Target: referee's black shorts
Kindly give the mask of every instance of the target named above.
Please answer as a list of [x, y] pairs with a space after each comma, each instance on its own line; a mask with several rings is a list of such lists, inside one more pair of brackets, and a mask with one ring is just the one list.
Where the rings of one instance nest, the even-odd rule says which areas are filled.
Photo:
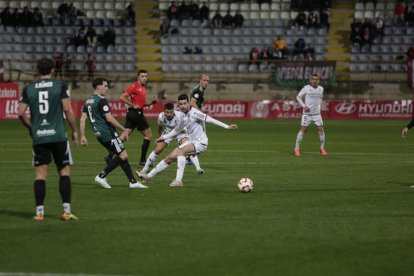
[[148, 122], [143, 113], [143, 109], [138, 109], [128, 108], [128, 110], [124, 127], [127, 128], [131, 129], [135, 129], [135, 128], [139, 131], [143, 131], [149, 128], [149, 126]]

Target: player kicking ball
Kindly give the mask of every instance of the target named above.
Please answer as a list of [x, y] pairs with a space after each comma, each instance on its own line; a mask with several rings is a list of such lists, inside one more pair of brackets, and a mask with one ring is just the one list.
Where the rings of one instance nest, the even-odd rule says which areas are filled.
[[134, 177], [128, 160], [128, 156], [123, 143], [116, 132], [116, 128], [125, 131], [125, 128], [112, 116], [108, 101], [105, 97], [108, 86], [106, 79], [102, 78], [98, 78], [93, 81], [92, 85], [95, 91], [93, 95], [85, 102], [80, 120], [81, 146], [87, 146], [88, 142], [85, 133], [85, 122], [88, 117], [89, 119], [97, 139], [108, 151], [116, 156], [110, 160], [106, 167], [95, 177], [95, 181], [104, 188], [109, 189], [111, 188], [106, 179], [107, 175], [120, 165], [129, 180], [129, 188], [146, 188], [148, 187], [136, 181]]
[[302, 142], [304, 134], [307, 130], [308, 126], [312, 123], [316, 124], [319, 135], [320, 145], [320, 153], [324, 156], [328, 155], [324, 148], [325, 140], [325, 135], [323, 126], [323, 122], [321, 114], [321, 107], [324, 89], [323, 87], [319, 85], [320, 79], [319, 75], [313, 74], [310, 78], [310, 84], [303, 87], [298, 94], [296, 98], [298, 102], [303, 108], [303, 112], [301, 120], [301, 126], [300, 130], [297, 135], [294, 153], [295, 156], [300, 157], [300, 146]]
[[208, 142], [207, 136], [203, 128], [204, 122], [211, 123], [224, 128], [233, 130], [237, 129], [237, 125], [232, 124], [228, 125], [213, 118], [191, 107], [188, 96], [185, 94], [181, 94], [178, 98], [178, 105], [181, 112], [179, 113], [181, 123], [167, 134], [162, 135], [157, 139], [157, 143], [162, 142], [174, 137], [185, 129], [187, 130], [188, 140], [177, 147], [148, 174], [140, 174], [139, 176], [146, 182], [147, 182], [159, 173], [167, 168], [172, 162], [177, 161], [177, 169], [176, 178], [168, 185], [171, 187], [179, 187], [183, 186], [183, 176], [186, 164], [186, 156], [190, 155], [201, 154], [207, 150]]
[[[164, 106], [164, 111], [159, 114], [157, 122], [158, 126], [158, 135], [159, 137], [172, 131], [176, 126], [180, 124], [180, 111], [175, 111], [173, 103], [166, 103]], [[165, 140], [156, 144], [154, 151], [152, 151], [146, 161], [144, 168], [140, 172], [136, 171], [138, 175], [147, 173], [148, 169], [150, 168], [157, 158], [171, 142], [176, 141], [180, 145], [188, 140], [188, 136], [186, 130], [184, 129], [174, 137]], [[204, 170], [200, 166], [198, 158], [196, 155], [189, 157], [192, 162], [196, 168], [197, 173], [200, 175], [204, 174]]]

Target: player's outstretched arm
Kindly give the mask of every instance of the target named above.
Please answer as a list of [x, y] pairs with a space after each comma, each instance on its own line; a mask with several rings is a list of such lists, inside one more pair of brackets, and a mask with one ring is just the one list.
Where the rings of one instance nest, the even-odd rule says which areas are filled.
[[230, 124], [227, 129], [232, 129], [233, 130], [238, 129], [238, 126], [234, 124]]

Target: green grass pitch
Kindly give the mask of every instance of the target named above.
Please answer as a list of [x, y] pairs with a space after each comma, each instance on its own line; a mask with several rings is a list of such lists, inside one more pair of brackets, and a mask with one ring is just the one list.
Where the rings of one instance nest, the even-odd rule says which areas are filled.
[[[10, 272], [71, 274], [118, 275], [412, 275], [414, 271], [414, 189], [408, 187], [414, 184], [414, 136], [411, 132], [405, 141], [399, 136], [406, 121], [325, 121], [327, 158], [319, 154], [319, 143], [315, 126], [310, 127], [304, 138], [300, 158], [292, 155], [300, 120], [252, 121], [237, 121], [240, 130], [230, 131], [208, 124], [209, 149], [199, 158], [206, 175], [198, 176], [193, 166], [186, 167], [183, 188], [169, 188], [168, 183], [175, 177], [176, 163], [154, 178], [148, 190], [133, 190], [128, 188], [128, 182], [121, 169], [117, 169], [107, 178], [113, 188], [107, 191], [94, 183], [94, 177], [103, 167], [104, 148], [98, 144], [88, 126], [89, 147], [72, 149], [75, 164], [72, 168], [72, 209], [79, 219], [76, 223], [59, 221], [61, 207], [55, 166], [50, 167], [45, 205], [46, 219], [40, 223], [30, 220], [34, 214], [33, 181], [35, 172], [31, 166], [31, 145], [27, 132], [18, 121], [0, 121], [0, 275], [6, 275]], [[136, 169], [142, 136], [135, 132], [126, 144], [131, 165]], [[244, 176], [254, 180], [254, 192], [244, 194], [237, 191], [237, 181]], [[155, 135], [155, 121], [151, 125]]]

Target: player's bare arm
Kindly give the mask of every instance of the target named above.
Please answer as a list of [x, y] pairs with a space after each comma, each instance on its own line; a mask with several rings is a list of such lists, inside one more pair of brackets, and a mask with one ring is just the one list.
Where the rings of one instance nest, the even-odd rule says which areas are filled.
[[158, 99], [155, 95], [152, 100], [147, 99], [145, 103], [145, 106], [150, 106], [158, 102]]
[[26, 113], [26, 109], [28, 108], [28, 105], [25, 103], [20, 102], [18, 106], [18, 116], [21, 121], [25, 127], [27, 127], [29, 130], [30, 132], [31, 124], [31, 123]]
[[86, 139], [85, 132], [85, 123], [87, 118], [87, 114], [83, 112], [80, 118], [80, 129], [81, 141], [80, 139], [81, 146], [87, 146], [88, 144], [87, 137]]
[[71, 102], [69, 98], [64, 98], [66, 99], [62, 99], [62, 105], [63, 111], [69, 124], [72, 131], [72, 138], [74, 146], [77, 147], [78, 145], [78, 131], [75, 116], [72, 109]]
[[134, 105], [130, 99], [130, 97], [127, 93], [123, 92], [120, 97], [120, 100], [131, 107], [135, 109], [139, 109], [140, 107], [136, 105]]

